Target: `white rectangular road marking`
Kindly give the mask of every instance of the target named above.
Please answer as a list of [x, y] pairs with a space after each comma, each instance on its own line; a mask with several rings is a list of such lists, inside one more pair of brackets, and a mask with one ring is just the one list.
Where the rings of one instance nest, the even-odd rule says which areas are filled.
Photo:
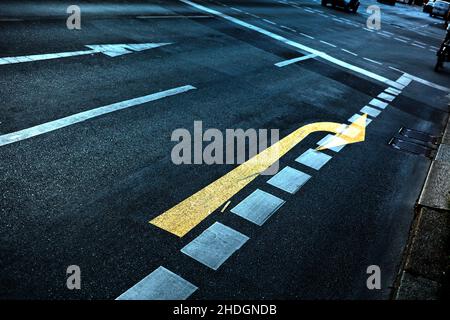
[[198, 289], [197, 287], [181, 277], [167, 269], [161, 266], [155, 270], [135, 285], [115, 299], [118, 300], [185, 300], [194, 292]]
[[282, 25], [281, 28], [285, 29], [292, 32], [296, 32], [296, 30], [286, 26]]
[[270, 24], [275, 25], [276, 25], [276, 23], [270, 20], [266, 19], [261, 19], [264, 21]]
[[383, 100], [391, 102], [392, 101], [395, 99], [395, 96], [388, 94], [384, 92], [380, 93], [377, 97], [380, 99], [384, 99]]
[[375, 98], [373, 99], [369, 102], [369, 105], [374, 106], [381, 109], [385, 109], [388, 105], [388, 103], [382, 101]]
[[388, 87], [390, 88], [388, 88], [384, 91], [386, 92], [393, 95], [398, 95], [402, 92], [401, 91], [394, 88]]
[[[348, 119], [348, 120], [350, 123], [354, 123], [357, 120], [363, 115], [360, 114], [354, 114], [353, 116]], [[368, 118], [366, 118], [366, 128], [372, 121], [372, 120]]]
[[420, 48], [425, 49], [425, 46], [419, 44], [413, 43], [412, 44], [412, 45]]
[[365, 57], [363, 57], [364, 60], [380, 65], [382, 65], [382, 63], [375, 60], [370, 59]]
[[2, 146], [30, 138], [81, 122], [103, 115], [113, 112], [142, 104], [178, 94], [192, 90], [197, 88], [190, 85], [179, 87], [148, 95], [100, 107], [86, 111], [52, 121], [32, 127], [0, 136], [0, 146]]
[[404, 43], [409, 43], [407, 41], [396, 37], [393, 38], [396, 40]]
[[187, 0], [178, 0], [184, 3], [198, 9], [220, 17], [236, 24], [272, 38], [285, 44], [307, 52], [315, 54], [323, 59], [347, 69], [386, 84], [397, 88], [399, 86], [396, 82], [377, 74], [333, 57], [324, 52], [314, 49], [294, 41], [288, 39], [282, 36], [269, 31], [220, 12]]
[[260, 226], [264, 224], [285, 202], [285, 201], [269, 193], [263, 191], [257, 188], [253, 193], [248, 196], [237, 205], [229, 211], [239, 216]]
[[295, 161], [302, 164], [314, 169], [317, 170], [321, 169], [332, 157], [326, 154], [313, 149], [309, 149], [299, 156]]
[[311, 177], [311, 176], [303, 172], [287, 166], [284, 168], [270, 179], [266, 182], [282, 190], [292, 194], [296, 193]]
[[410, 77], [406, 76], [406, 74], [403, 74], [400, 78], [396, 80], [396, 82], [406, 87], [406, 86], [410, 84], [412, 80], [411, 79]]
[[329, 46], [333, 47], [337, 47], [337, 46], [328, 42], [321, 40], [318, 41]]
[[364, 106], [360, 111], [361, 113], [365, 113], [371, 116], [372, 117], [376, 117], [382, 112], [378, 109], [376, 109], [369, 106]]
[[354, 56], [358, 56], [359, 55], [351, 51], [345, 49], [341, 49], [341, 50]]
[[275, 64], [278, 67], [283, 67], [297, 62], [306, 60], [312, 58], [316, 57], [316, 55], [314, 54], [310, 54], [308, 55], [307, 55], [291, 59], [279, 62]]
[[327, 149], [334, 151], [334, 152], [338, 152], [342, 150], [346, 144], [347, 143], [346, 140], [335, 135], [329, 134], [326, 136], [318, 142], [316, 143], [321, 147], [322, 147], [330, 143], [336, 143], [342, 144], [337, 146], [329, 148]]
[[210, 268], [216, 270], [235, 252], [243, 246], [250, 238], [237, 231], [218, 222], [215, 222], [214, 224], [204, 231], [197, 237], [184, 247], [181, 250], [181, 252]]
[[300, 32], [299, 33], [299, 34], [310, 39], [316, 39], [314, 37], [304, 33]]

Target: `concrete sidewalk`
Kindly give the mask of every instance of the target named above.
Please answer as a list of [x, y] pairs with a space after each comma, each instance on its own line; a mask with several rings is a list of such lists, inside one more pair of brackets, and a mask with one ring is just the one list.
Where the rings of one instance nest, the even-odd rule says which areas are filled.
[[443, 300], [449, 297], [449, 280], [450, 236], [450, 118], [435, 157], [430, 169], [416, 207], [415, 217], [411, 229], [408, 244], [405, 250], [404, 262], [398, 276], [393, 298], [399, 300]]

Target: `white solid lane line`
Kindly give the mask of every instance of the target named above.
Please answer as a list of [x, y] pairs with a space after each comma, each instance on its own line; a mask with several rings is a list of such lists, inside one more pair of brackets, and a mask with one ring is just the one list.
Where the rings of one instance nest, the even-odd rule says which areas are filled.
[[288, 45], [307, 52], [315, 54], [319, 57], [332, 63], [352, 71], [394, 87], [397, 88], [401, 88], [398, 83], [387, 78], [357, 66], [351, 64], [333, 57], [326, 53], [288, 39], [282, 36], [238, 19], [220, 12], [187, 0], [178, 0], [197, 9], [217, 16], [236, 24], [267, 36]]
[[283, 67], [297, 62], [306, 60], [312, 58], [316, 57], [318, 55], [312, 54], [308, 54], [310, 55], [307, 55], [296, 58], [291, 59], [276, 63], [275, 65], [278, 67]]
[[160, 99], [178, 94], [192, 90], [197, 88], [190, 85], [186, 85], [156, 93], [104, 106], [93, 109], [75, 114], [62, 118], [25, 129], [0, 136], [0, 146], [2, 146], [30, 138], [81, 122], [103, 115], [113, 112]]

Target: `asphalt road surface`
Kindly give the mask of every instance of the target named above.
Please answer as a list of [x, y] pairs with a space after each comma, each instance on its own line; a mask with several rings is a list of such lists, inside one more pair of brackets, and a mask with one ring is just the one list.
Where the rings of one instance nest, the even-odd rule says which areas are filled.
[[[133, 286], [156, 270], [144, 283], [144, 290], [158, 282], [163, 297], [174, 298], [179, 293], [191, 299], [389, 299], [413, 216], [413, 209], [430, 165], [430, 158], [388, 145], [403, 127], [439, 136], [447, 119], [450, 68], [434, 73], [435, 53], [445, 35], [441, 20], [430, 18], [418, 8], [399, 4], [394, 7], [364, 0], [357, 14], [322, 6], [318, 0], [174, 1], [81, 2], [81, 30], [69, 30], [66, 25], [68, 1], [19, 4], [5, 1], [0, 4], [0, 191], [0, 299], [115, 299], [125, 292], [143, 294]], [[313, 132], [280, 158], [280, 170], [288, 166], [311, 177], [295, 194], [266, 182], [272, 177], [260, 175], [230, 198], [229, 206], [217, 208], [181, 237], [148, 222], [232, 170], [238, 165], [173, 164], [171, 133], [181, 127], [193, 132], [194, 121], [202, 121], [203, 129], [279, 129], [281, 139], [304, 125], [324, 121], [348, 124], [352, 115], [365, 113], [370, 120], [363, 142], [348, 144], [339, 151], [323, 150], [328, 162], [318, 170], [294, 160], [316, 145], [328, 132]], [[258, 189], [285, 201], [261, 226], [230, 211]], [[81, 270], [81, 290], [68, 290], [66, 268], [76, 264]], [[366, 27], [368, 5], [381, 7], [381, 30]], [[366, 283], [370, 264], [381, 269], [381, 290], [369, 290]], [[96, 51], [86, 45], [157, 43], [161, 46], [108, 47]], [[105, 106], [126, 108], [95, 116], [93, 109]], [[84, 112], [88, 118], [79, 123], [71, 116], [62, 127], [60, 119]], [[270, 204], [260, 200], [250, 213], [269, 210]], [[213, 224], [231, 232], [214, 234]], [[198, 259], [216, 260], [215, 269]], [[374, 97], [386, 105], [371, 106]], [[128, 100], [148, 96], [146, 100]]]

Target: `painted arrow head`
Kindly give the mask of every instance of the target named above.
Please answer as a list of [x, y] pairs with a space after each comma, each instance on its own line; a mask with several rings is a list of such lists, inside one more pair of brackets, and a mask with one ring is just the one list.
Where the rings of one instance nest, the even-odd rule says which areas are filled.
[[104, 54], [111, 57], [114, 57], [135, 52], [142, 51], [159, 47], [171, 44], [172, 43], [144, 43], [140, 44], [115, 44], [93, 45], [85, 45], [89, 48], [95, 52]]
[[363, 114], [363, 115], [359, 117], [349, 126], [345, 126], [341, 132], [335, 135], [335, 139], [330, 139], [330, 141], [324, 145], [318, 147], [317, 150], [331, 149], [331, 148], [343, 145], [354, 143], [361, 142], [365, 140], [365, 134], [367, 122], [367, 114]]

